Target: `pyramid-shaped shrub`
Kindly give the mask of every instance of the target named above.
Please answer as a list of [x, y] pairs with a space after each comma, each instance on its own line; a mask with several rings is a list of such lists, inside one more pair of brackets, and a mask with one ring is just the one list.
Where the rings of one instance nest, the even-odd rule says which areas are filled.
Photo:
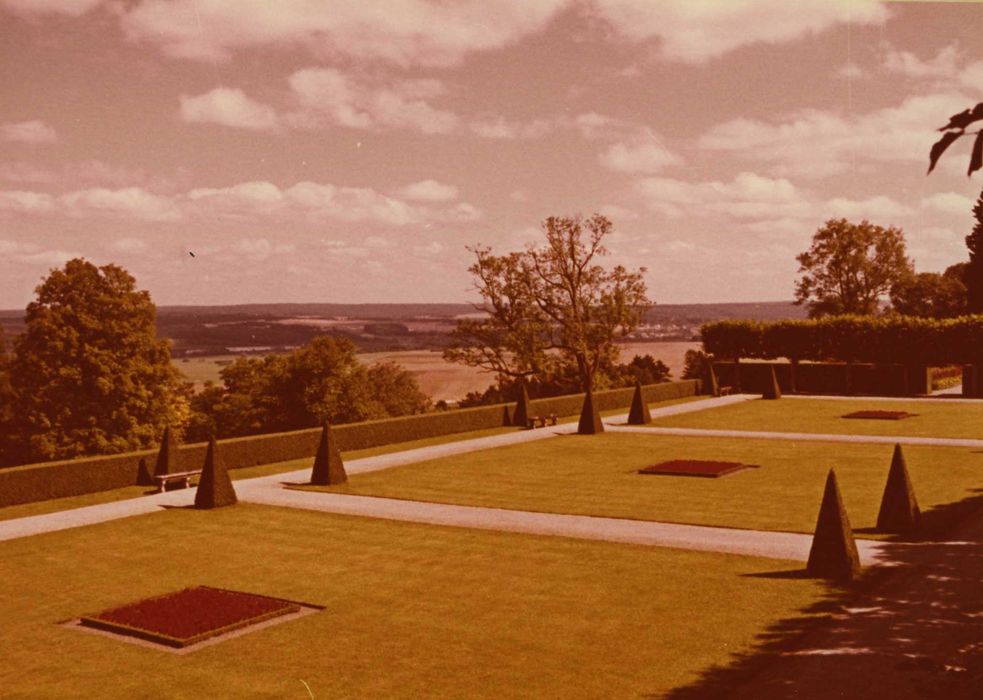
[[765, 385], [762, 398], [768, 400], [776, 400], [781, 398], [781, 391], [777, 379], [774, 366], [769, 365], [769, 371], [766, 377]]
[[578, 424], [578, 434], [596, 434], [604, 432], [604, 428], [597, 408], [590, 389], [588, 389], [585, 395], [583, 405]]
[[335, 485], [347, 482], [347, 476], [337, 444], [329, 425], [325, 423], [323, 427], [311, 475], [311, 483], [317, 485]]
[[712, 396], [719, 396], [720, 393], [719, 384], [712, 362], [707, 360], [705, 364], [704, 377], [704, 385], [703, 390], [705, 394]]
[[510, 412], [508, 407], [506, 404], [503, 408], [503, 420], [502, 425], [506, 427], [512, 426], [513, 422], [510, 416]]
[[808, 574], [814, 577], [837, 580], [851, 580], [861, 571], [859, 556], [848, 516], [843, 504], [834, 470], [831, 469], [827, 478], [824, 493], [806, 569]]
[[627, 422], [631, 425], [642, 425], [651, 423], [652, 420], [650, 411], [648, 406], [644, 399], [640, 381], [636, 379], [635, 391], [633, 397]]
[[237, 503], [237, 497], [227, 470], [223, 462], [218, 456], [216, 443], [213, 437], [209, 442], [202, 472], [196, 492], [194, 504], [197, 509], [209, 509], [233, 505]]
[[147, 486], [154, 485], [155, 481], [152, 474], [146, 457], [141, 457], [138, 463], [136, 485]]
[[529, 422], [530, 410], [530, 401], [526, 385], [523, 380], [520, 384], [521, 391], [515, 408], [512, 417], [512, 425], [519, 427], [527, 427]]
[[878, 531], [890, 533], [911, 533], [919, 527], [921, 515], [900, 444], [896, 444], [894, 451], [888, 477], [883, 494], [876, 525]]
[[169, 426], [167, 426], [164, 432], [160, 448], [158, 453], [154, 471], [154, 475], [164, 475], [180, 471], [177, 467], [177, 443]]

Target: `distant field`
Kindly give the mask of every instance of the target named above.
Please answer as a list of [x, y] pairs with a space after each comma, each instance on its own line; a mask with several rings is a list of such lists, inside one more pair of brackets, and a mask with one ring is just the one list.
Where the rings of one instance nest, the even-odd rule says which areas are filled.
[[[470, 391], [481, 391], [494, 381], [494, 376], [471, 367], [444, 362], [439, 352], [422, 350], [361, 353], [358, 359], [367, 364], [391, 361], [396, 362], [415, 375], [422, 390], [434, 400], [458, 400]], [[699, 342], [647, 342], [622, 345], [621, 361], [630, 361], [634, 355], [650, 354], [670, 367], [673, 379], [680, 379], [686, 350], [699, 347]], [[175, 359], [174, 364], [183, 374], [199, 388], [207, 381], [220, 382], [219, 372], [223, 364], [235, 360], [234, 354]]]

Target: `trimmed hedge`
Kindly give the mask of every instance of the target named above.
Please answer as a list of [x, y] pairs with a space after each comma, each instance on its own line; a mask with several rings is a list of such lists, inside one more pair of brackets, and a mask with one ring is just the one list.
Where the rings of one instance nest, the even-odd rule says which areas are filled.
[[723, 321], [706, 324], [700, 329], [705, 350], [719, 358], [737, 358], [809, 360], [832, 360], [918, 366], [941, 366], [957, 364], [977, 364], [983, 362], [983, 315], [966, 316], [950, 319], [933, 319], [899, 316], [873, 317], [847, 315], [808, 320], [765, 323], [750, 321]]
[[[108, 490], [137, 484], [141, 457], [151, 463], [158, 450], [145, 451], [19, 466], [0, 470], [0, 507]], [[503, 404], [424, 414], [332, 426], [332, 432], [342, 452], [402, 442], [503, 426]], [[218, 440], [221, 456], [227, 468], [233, 469], [315, 456], [321, 428]], [[699, 391], [698, 379], [643, 386], [646, 401], [655, 402], [697, 395]], [[530, 401], [533, 414], [566, 416], [579, 414], [584, 394], [579, 394]], [[176, 468], [181, 471], [202, 468], [208, 443], [180, 445], [176, 455]], [[600, 411], [629, 407], [634, 389], [626, 388], [594, 393]]]
[[[901, 365], [887, 365], [807, 362], [798, 364], [795, 368], [795, 391], [810, 394], [845, 395], [906, 396], [929, 393], [931, 389], [930, 370], [924, 367], [908, 367]], [[748, 393], [763, 393], [771, 381], [770, 368], [774, 368], [781, 392], [793, 392], [791, 363], [745, 362], [738, 365], [741, 391]], [[713, 366], [721, 385], [735, 386], [735, 362], [717, 361]]]

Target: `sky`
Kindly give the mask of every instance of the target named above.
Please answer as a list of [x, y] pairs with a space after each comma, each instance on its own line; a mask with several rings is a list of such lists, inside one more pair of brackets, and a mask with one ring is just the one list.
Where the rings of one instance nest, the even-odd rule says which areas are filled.
[[928, 151], [948, 117], [983, 100], [983, 4], [857, 0], [19, 0], [0, 0], [0, 308], [23, 308], [47, 273], [74, 256], [125, 267], [158, 304], [228, 304], [262, 302], [476, 302], [468, 269], [476, 245], [504, 253], [541, 242], [545, 217], [602, 214], [615, 224], [605, 264], [644, 268], [650, 298], [657, 303], [791, 300], [800, 254], [826, 219], [843, 217], [903, 228], [917, 271], [939, 271], [966, 258], [965, 242], [983, 177], [968, 178], [969, 138], [953, 145], [927, 177]]

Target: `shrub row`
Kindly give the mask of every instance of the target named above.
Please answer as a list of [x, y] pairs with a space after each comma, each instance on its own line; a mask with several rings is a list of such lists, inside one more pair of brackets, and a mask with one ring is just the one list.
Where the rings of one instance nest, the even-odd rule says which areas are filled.
[[714, 366], [720, 385], [735, 387], [746, 393], [762, 393], [770, 379], [769, 368], [773, 367], [781, 390], [788, 393], [795, 391], [812, 394], [845, 395], [906, 396], [929, 393], [931, 389], [931, 377], [928, 368], [896, 365], [851, 364], [843, 363], [800, 363], [794, 367], [794, 390], [792, 365], [788, 363], [745, 362], [738, 365], [733, 362], [715, 361]]
[[[156, 449], [137, 452], [21, 466], [0, 470], [0, 507], [113, 489], [137, 484], [140, 458], [146, 459], [152, 471], [156, 456]], [[488, 406], [339, 425], [333, 432], [342, 451], [362, 449], [383, 445], [503, 426], [506, 406], [500, 404]], [[228, 468], [239, 468], [315, 456], [320, 428], [280, 433], [266, 434], [219, 440], [222, 459]], [[647, 401], [654, 402], [695, 395], [700, 389], [696, 379], [645, 386], [643, 392]], [[531, 401], [533, 414], [566, 416], [579, 413], [584, 394], [578, 394]], [[204, 460], [207, 443], [180, 445], [177, 455], [177, 469], [184, 470], [200, 468]], [[634, 389], [616, 389], [595, 393], [600, 410], [628, 407]]]
[[933, 319], [898, 316], [875, 317], [859, 316], [837, 316], [818, 319], [767, 323], [751, 321], [723, 321], [705, 324], [701, 330], [704, 349], [719, 358], [740, 358], [808, 360], [830, 360], [932, 366], [959, 364], [977, 364], [983, 362], [983, 314], [949, 319]]

